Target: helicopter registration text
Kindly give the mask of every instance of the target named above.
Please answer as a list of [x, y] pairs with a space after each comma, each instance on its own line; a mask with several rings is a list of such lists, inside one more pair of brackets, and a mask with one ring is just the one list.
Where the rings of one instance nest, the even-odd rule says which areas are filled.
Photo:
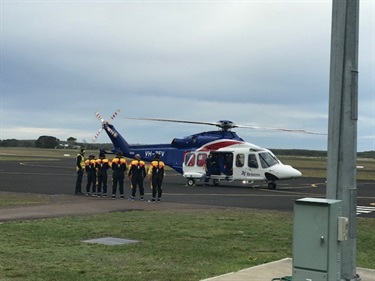
[[159, 154], [162, 158], [164, 156], [165, 152], [166, 151], [153, 151], [155, 152], [151, 151], [146, 151], [144, 152], [146, 157], [151, 157], [155, 155], [155, 154]]

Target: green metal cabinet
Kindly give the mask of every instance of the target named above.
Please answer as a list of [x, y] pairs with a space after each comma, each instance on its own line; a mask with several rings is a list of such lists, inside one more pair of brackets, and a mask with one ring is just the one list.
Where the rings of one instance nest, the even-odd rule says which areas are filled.
[[304, 281], [327, 281], [340, 280], [341, 271], [340, 262], [340, 254], [338, 236], [338, 219], [341, 213], [342, 200], [336, 200], [316, 198], [303, 198], [295, 201], [294, 208], [294, 222], [293, 245], [293, 280]]

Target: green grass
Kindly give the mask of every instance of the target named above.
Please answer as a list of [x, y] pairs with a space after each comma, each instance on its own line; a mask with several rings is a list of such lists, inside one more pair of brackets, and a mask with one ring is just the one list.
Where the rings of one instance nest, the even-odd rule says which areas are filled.
[[69, 196], [61, 195], [54, 195], [40, 194], [26, 193], [4, 192], [0, 192], [0, 207], [18, 206], [23, 205], [47, 204], [65, 201], [70, 200]]
[[[327, 159], [323, 158], [290, 156], [279, 156], [280, 160], [285, 164], [291, 165], [301, 171], [304, 177], [326, 178], [327, 172]], [[357, 159], [356, 166], [363, 166], [363, 168], [357, 168], [357, 179], [362, 180], [374, 180], [375, 168], [375, 159]]]
[[[139, 280], [170, 281], [198, 280], [272, 261], [292, 256], [292, 214], [242, 209], [215, 210], [143, 211], [133, 211], [85, 217], [73, 217], [17, 222], [8, 222], [0, 224], [0, 280], [65, 280]], [[375, 247], [375, 219], [359, 219], [358, 254], [358, 267], [375, 268], [375, 261], [371, 258]], [[81, 240], [99, 238], [108, 236], [138, 240], [140, 243], [117, 246], [109, 246], [83, 243]]]
[[29, 194], [15, 193], [11, 193], [1, 192], [0, 195], [0, 206], [24, 205], [36, 204], [47, 203], [49, 200], [51, 196], [40, 194]]

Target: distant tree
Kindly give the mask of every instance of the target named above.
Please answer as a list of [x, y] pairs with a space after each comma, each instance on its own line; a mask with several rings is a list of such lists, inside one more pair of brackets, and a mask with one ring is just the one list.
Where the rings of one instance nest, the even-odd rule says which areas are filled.
[[56, 138], [51, 136], [40, 136], [35, 142], [35, 147], [40, 148], [55, 148], [59, 143], [59, 139]]
[[77, 139], [73, 137], [69, 137], [67, 140], [68, 143], [70, 143], [74, 144], [77, 140]]
[[20, 146], [20, 142], [18, 140], [14, 139], [9, 139], [1, 141], [1, 146], [4, 147], [18, 147]]

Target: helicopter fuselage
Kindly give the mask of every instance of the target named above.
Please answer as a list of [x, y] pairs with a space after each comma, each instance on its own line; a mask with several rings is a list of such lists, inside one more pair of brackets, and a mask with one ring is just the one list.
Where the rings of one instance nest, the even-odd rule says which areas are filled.
[[[215, 185], [222, 181], [232, 181], [239, 180], [243, 182], [264, 181], [269, 183], [269, 188], [276, 188], [275, 181], [279, 180], [296, 178], [302, 176], [301, 172], [288, 165], [285, 165], [269, 150], [250, 143], [246, 142], [230, 129], [237, 127], [233, 122], [225, 120], [220, 121], [216, 123], [205, 123], [197, 122], [200, 124], [214, 125], [222, 129], [217, 131], [209, 131], [191, 135], [183, 138], [174, 138], [170, 144], [129, 145], [122, 135], [116, 130], [114, 126], [104, 120], [99, 113], [95, 114], [102, 123], [102, 128], [98, 132], [96, 136], [104, 129], [114, 145], [112, 153], [122, 152], [125, 157], [133, 158], [137, 154], [141, 155], [142, 160], [150, 162], [154, 160], [156, 154], [160, 155], [161, 159], [165, 164], [184, 176], [187, 180], [188, 185], [194, 184], [196, 180], [201, 180], [206, 177], [205, 160], [211, 153], [216, 163], [215, 170], [210, 172], [210, 179]], [[154, 121], [160, 121], [190, 123], [198, 123], [196, 122], [159, 119], [154, 119]], [[111, 119], [118, 114], [117, 110]]]

